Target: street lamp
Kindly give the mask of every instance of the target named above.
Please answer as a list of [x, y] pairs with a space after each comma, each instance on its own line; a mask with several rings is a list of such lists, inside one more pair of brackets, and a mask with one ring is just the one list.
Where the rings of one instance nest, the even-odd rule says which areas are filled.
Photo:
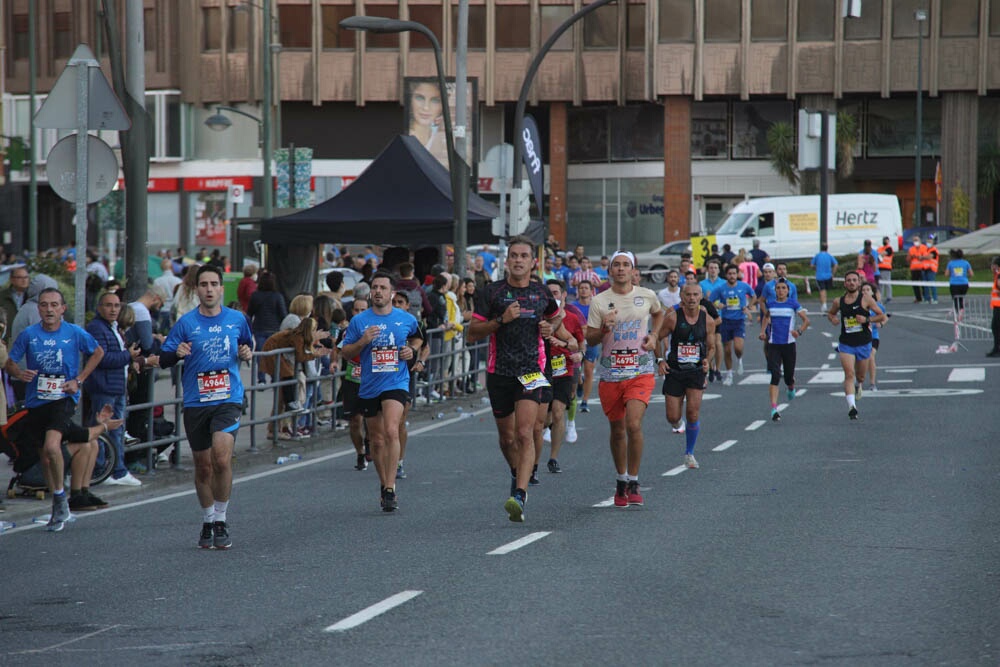
[[215, 107], [216, 113], [205, 119], [204, 124], [210, 129], [217, 132], [224, 131], [233, 125], [231, 119], [220, 112], [226, 111], [246, 117], [258, 123], [258, 147], [264, 149], [263, 168], [263, 180], [262, 205], [264, 209], [264, 219], [270, 219], [273, 214], [273, 201], [271, 187], [272, 182], [270, 160], [270, 151], [266, 151], [265, 130], [264, 121], [256, 116], [231, 106], [219, 105]]
[[915, 228], [922, 225], [921, 204], [922, 160], [921, 152], [922, 148], [922, 42], [923, 24], [927, 19], [928, 15], [926, 10], [921, 9], [914, 12], [918, 30], [917, 87], [916, 118], [915, 185]]
[[[350, 30], [379, 33], [418, 32], [428, 38], [434, 50], [439, 87], [444, 103], [444, 120], [447, 148], [447, 155], [452, 191], [454, 226], [455, 264], [460, 275], [465, 275], [467, 237], [468, 187], [468, 167], [462, 157], [456, 151], [448, 101], [440, 43], [432, 31], [424, 25], [418, 22], [370, 16], [351, 16], [339, 22], [340, 27]], [[455, 104], [462, 104], [465, 100], [457, 100]]]

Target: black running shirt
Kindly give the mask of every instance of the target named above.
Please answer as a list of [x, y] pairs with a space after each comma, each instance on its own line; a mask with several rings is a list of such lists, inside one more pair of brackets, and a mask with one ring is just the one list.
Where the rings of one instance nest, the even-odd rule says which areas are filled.
[[490, 335], [486, 372], [509, 377], [518, 377], [530, 373], [544, 371], [546, 364], [545, 348], [539, 330], [540, 323], [558, 314], [558, 306], [546, 287], [534, 282], [525, 287], [513, 287], [506, 280], [490, 282], [477, 295], [475, 317], [482, 321], [491, 321], [501, 316], [512, 302], [520, 303], [520, 319], [501, 325], [498, 331]]

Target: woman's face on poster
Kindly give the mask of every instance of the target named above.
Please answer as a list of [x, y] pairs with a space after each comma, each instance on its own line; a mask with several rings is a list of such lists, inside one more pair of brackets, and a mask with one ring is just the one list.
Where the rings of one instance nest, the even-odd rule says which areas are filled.
[[443, 107], [439, 87], [431, 83], [419, 83], [413, 89], [411, 96], [411, 111], [413, 119], [417, 124], [427, 126], [441, 122], [442, 111]]

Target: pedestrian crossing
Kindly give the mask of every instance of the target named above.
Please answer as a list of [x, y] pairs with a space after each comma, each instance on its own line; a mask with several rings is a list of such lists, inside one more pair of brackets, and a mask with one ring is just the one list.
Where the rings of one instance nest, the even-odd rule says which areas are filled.
[[[798, 371], [799, 384], [818, 385], [841, 385], [844, 380], [843, 370], [830, 368], [816, 371]], [[879, 369], [878, 385], [900, 385], [913, 384], [916, 376], [921, 369], [915, 368], [894, 368], [890, 369]], [[950, 369], [947, 378], [948, 383], [973, 383], [986, 381], [986, 367], [957, 367]], [[770, 373], [750, 372], [738, 381], [738, 385], [767, 385], [770, 381]]]

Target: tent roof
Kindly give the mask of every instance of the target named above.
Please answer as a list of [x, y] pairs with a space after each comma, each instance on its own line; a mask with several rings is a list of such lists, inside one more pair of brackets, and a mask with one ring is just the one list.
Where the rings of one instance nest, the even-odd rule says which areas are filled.
[[[358, 243], [407, 245], [434, 245], [454, 242], [453, 209], [449, 172], [413, 136], [399, 135], [388, 145], [353, 183], [332, 198], [309, 209], [265, 221], [262, 226], [262, 240], [267, 243], [283, 244]], [[491, 220], [499, 214], [496, 206], [470, 191], [468, 199], [468, 239], [470, 243], [492, 242]]]
[[954, 237], [937, 245], [940, 250], [960, 249], [967, 254], [1000, 254], [1000, 224], [996, 224], [964, 235]]

